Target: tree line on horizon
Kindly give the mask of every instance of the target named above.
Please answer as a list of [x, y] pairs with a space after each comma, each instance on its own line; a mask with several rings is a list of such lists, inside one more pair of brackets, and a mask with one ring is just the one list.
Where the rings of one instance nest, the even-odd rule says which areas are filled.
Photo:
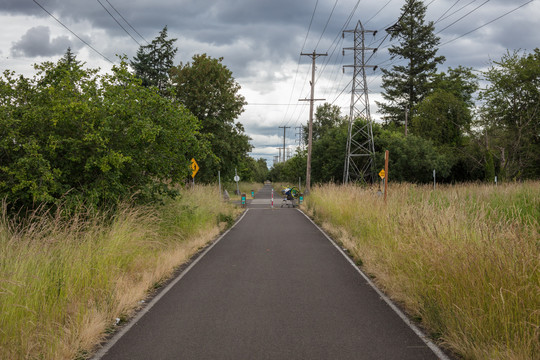
[[[540, 48], [530, 52], [508, 51], [499, 61], [492, 61], [489, 68], [481, 73], [461, 65], [438, 73], [437, 68], [444, 63], [445, 57], [437, 54], [440, 40], [434, 33], [434, 22], [425, 22], [426, 5], [421, 0], [406, 0], [398, 23], [391, 30], [391, 39], [398, 42], [389, 48], [391, 60], [405, 60], [404, 64], [399, 63], [382, 71], [383, 102], [377, 102], [383, 120], [382, 124], [372, 122], [376, 156], [375, 162], [377, 171], [384, 167], [384, 150], [390, 150], [389, 166], [392, 180], [422, 183], [433, 181], [433, 170], [436, 170], [437, 180], [450, 183], [472, 181], [515, 181], [540, 178]], [[339, 107], [327, 103], [317, 108], [313, 125], [312, 180], [321, 183], [342, 181], [349, 119], [341, 115]], [[299, 149], [295, 157], [286, 162], [275, 165], [270, 173], [271, 180], [297, 183], [299, 178], [305, 179], [306, 153]], [[480, 89], [480, 80], [487, 85]], [[359, 118], [356, 122], [366, 122]]]

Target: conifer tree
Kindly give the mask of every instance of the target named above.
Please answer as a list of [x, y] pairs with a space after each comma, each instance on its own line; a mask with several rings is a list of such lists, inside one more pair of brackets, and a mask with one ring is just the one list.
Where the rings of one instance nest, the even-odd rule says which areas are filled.
[[136, 55], [130, 63], [135, 72], [135, 75], [142, 80], [143, 86], [154, 86], [158, 88], [162, 94], [166, 94], [166, 90], [169, 84], [169, 71], [173, 66], [174, 57], [178, 49], [173, 45], [177, 39], [168, 39], [167, 26], [165, 26], [158, 36], [148, 45], [140, 46]]
[[438, 64], [442, 64], [445, 60], [444, 56], [437, 56], [438, 45], [440, 40], [434, 33], [434, 22], [425, 22], [426, 8], [422, 0], [407, 0], [402, 9], [402, 14], [397, 24], [386, 30], [391, 32], [391, 40], [398, 39], [398, 43], [388, 48], [392, 60], [406, 60], [405, 64], [398, 63], [390, 69], [382, 69], [383, 75], [382, 82], [384, 102], [377, 102], [386, 124], [393, 124], [398, 125], [404, 124], [406, 111], [414, 108], [429, 92], [429, 82], [436, 72]]

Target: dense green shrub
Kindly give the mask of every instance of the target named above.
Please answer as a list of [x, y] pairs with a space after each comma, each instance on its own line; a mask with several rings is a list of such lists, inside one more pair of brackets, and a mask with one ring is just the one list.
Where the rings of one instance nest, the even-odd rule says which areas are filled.
[[154, 89], [141, 86], [140, 81], [130, 74], [124, 61], [113, 67], [111, 74], [100, 75], [98, 70], [85, 70], [69, 51], [55, 64], [48, 62], [36, 66], [37, 74], [31, 79], [6, 71], [0, 78], [0, 195], [15, 207], [57, 203], [60, 199], [65, 203], [78, 203], [81, 198], [91, 205], [113, 204], [121, 199], [129, 197], [145, 201], [155, 199], [162, 195], [173, 195], [174, 191], [170, 185], [184, 180], [189, 174], [189, 160], [196, 155], [203, 158], [206, 148], [198, 139], [199, 121], [182, 106], [162, 96]]

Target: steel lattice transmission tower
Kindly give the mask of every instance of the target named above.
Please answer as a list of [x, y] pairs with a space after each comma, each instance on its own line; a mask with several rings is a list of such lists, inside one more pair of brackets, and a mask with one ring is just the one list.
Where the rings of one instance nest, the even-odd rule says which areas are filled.
[[345, 30], [342, 34], [344, 38], [345, 33], [354, 33], [354, 47], [350, 48], [344, 48], [343, 55], [347, 49], [354, 51], [354, 65], [346, 65], [343, 67], [353, 67], [353, 76], [350, 111], [348, 135], [344, 170], [343, 183], [354, 182], [367, 182], [371, 183], [375, 181], [375, 153], [368, 95], [368, 87], [366, 79], [366, 68], [376, 68], [376, 66], [366, 65], [365, 56], [366, 51], [376, 51], [376, 48], [365, 48], [365, 33], [371, 33], [376, 34], [376, 31], [365, 29], [359, 20], [354, 30]]

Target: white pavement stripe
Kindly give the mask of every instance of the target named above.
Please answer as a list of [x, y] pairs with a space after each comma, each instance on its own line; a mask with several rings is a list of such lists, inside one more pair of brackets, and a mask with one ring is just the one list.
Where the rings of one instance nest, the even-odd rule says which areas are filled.
[[231, 228], [230, 228], [216, 240], [198, 257], [177, 277], [164, 289], [155, 297], [150, 302], [147, 306], [140, 310], [140, 312], [132, 319], [101, 348], [92, 358], [92, 360], [100, 360], [120, 339], [123, 336], [147, 313], [155, 304], [181, 280], [205, 255], [243, 219], [249, 210], [248, 208]]
[[383, 292], [379, 290], [375, 284], [371, 280], [333, 240], [307, 215], [299, 209], [296, 209], [300, 212], [320, 231], [362, 276], [367, 282], [401, 319], [408, 325], [436, 355], [441, 360], [451, 360], [448, 356], [419, 329]]

